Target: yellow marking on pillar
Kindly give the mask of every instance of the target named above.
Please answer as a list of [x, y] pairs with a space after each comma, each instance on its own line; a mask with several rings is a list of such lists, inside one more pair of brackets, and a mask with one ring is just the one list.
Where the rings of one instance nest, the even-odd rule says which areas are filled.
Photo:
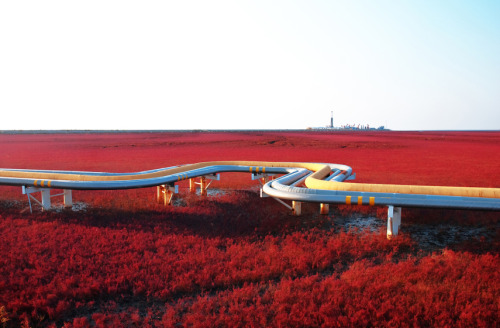
[[39, 180], [35, 180], [34, 183], [35, 188], [37, 185], [37, 181]]
[[186, 172], [186, 176], [185, 179], [188, 179], [188, 174]]
[[43, 187], [44, 187], [44, 180], [41, 180], [40, 186]]
[[362, 196], [358, 196], [358, 205], [362, 205]]
[[256, 167], [256, 173], [259, 173], [259, 167]]
[[265, 169], [267, 168], [263, 167], [262, 170], [263, 173], [265, 173]]
[[48, 187], [51, 187], [51, 181], [49, 179], [47, 186], [48, 184]]
[[252, 173], [252, 167], [250, 166], [249, 168], [249, 172]]
[[178, 175], [178, 180], [176, 181], [180, 181], [180, 175]]
[[346, 196], [346, 203], [347, 205], [351, 205], [351, 196]]
[[375, 197], [369, 197], [369, 204], [370, 206], [374, 206], [375, 202]]

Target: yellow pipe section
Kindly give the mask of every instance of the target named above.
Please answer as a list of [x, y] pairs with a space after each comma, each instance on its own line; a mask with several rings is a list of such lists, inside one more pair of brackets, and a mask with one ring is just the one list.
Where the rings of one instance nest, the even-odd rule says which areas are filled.
[[180, 174], [190, 170], [198, 169], [210, 166], [225, 165], [251, 166], [249, 172], [265, 172], [265, 167], [275, 167], [304, 168], [315, 172], [305, 180], [305, 184], [308, 188], [315, 189], [360, 192], [415, 194], [491, 198], [500, 198], [500, 188], [460, 187], [438, 186], [406, 185], [382, 184], [348, 183], [333, 181], [327, 181], [323, 180], [331, 171], [330, 165], [316, 163], [274, 162], [244, 161], [211, 161], [185, 165], [156, 172], [132, 175], [116, 175], [112, 176], [96, 175], [91, 176], [85, 175], [61, 173], [28, 172], [16, 171], [6, 171], [0, 170], [0, 176], [18, 178], [45, 180], [97, 181], [110, 181], [144, 179], [161, 177], [167, 175]]
[[305, 180], [306, 186], [311, 189], [332, 190], [342, 191], [363, 192], [388, 193], [411, 194], [434, 195], [450, 196], [471, 197], [494, 198], [500, 198], [500, 188], [465, 187], [436, 186], [414, 185], [375, 184], [357, 183], [348, 183], [333, 181], [329, 181], [321, 180], [326, 176], [323, 171], [317, 171]]

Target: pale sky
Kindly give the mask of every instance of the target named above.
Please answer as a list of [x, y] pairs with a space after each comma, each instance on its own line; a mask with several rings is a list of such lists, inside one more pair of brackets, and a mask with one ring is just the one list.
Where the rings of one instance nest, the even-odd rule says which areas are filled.
[[0, 129], [293, 129], [327, 126], [334, 111], [334, 125], [354, 124], [384, 125], [393, 130], [474, 129], [500, 129], [500, 1], [423, 0], [363, 1], [108, 1], [44, 1], [0, 0]]

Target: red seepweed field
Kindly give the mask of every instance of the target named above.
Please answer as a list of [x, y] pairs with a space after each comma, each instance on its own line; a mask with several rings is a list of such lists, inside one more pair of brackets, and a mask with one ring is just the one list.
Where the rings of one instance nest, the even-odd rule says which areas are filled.
[[[328, 216], [319, 215], [318, 204], [303, 205], [302, 217], [291, 216], [288, 209], [271, 199], [258, 197], [258, 183], [247, 174], [226, 173], [211, 185], [212, 192], [206, 197], [188, 194], [186, 183], [181, 183], [173, 206], [165, 207], [155, 202], [156, 188], [116, 191], [73, 191], [75, 210], [29, 211], [27, 199], [18, 187], [0, 186], [0, 327], [132, 327], [211, 326], [246, 327], [409, 327], [497, 327], [500, 321], [500, 212], [404, 208], [400, 235], [389, 241], [386, 237], [386, 208], [331, 205]], [[233, 132], [66, 134], [0, 134], [0, 168], [131, 172], [211, 160], [248, 160], [320, 162], [346, 164], [356, 171], [356, 182], [493, 187], [500, 188], [500, 132]]]

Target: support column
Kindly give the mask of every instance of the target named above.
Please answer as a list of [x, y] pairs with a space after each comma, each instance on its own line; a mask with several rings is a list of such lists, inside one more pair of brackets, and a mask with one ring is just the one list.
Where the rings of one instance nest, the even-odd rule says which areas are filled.
[[[32, 212], [32, 205], [31, 201], [33, 201], [42, 207], [42, 210], [48, 210], [52, 207], [51, 200], [52, 197], [63, 196], [64, 202], [64, 207], [71, 208], [72, 206], [72, 190], [67, 189], [63, 189], [63, 193], [57, 194], [51, 194], [51, 189], [47, 188], [41, 188], [22, 186], [22, 193], [27, 195], [30, 208], [30, 212]], [[36, 199], [32, 194], [40, 191], [41, 200]]]
[[207, 195], [206, 184], [206, 179], [203, 175], [201, 178], [200, 176], [200, 192], [201, 196], [205, 196]]
[[163, 195], [163, 191], [164, 185], [161, 185], [157, 186], [157, 195], [156, 199], [158, 204], [161, 204], [161, 202]]
[[320, 214], [323, 215], [328, 215], [329, 213], [329, 204], [321, 203], [320, 204]]
[[171, 205], [171, 201], [174, 193], [169, 188], [165, 188], [164, 191], [164, 206]]
[[73, 204], [72, 201], [72, 190], [70, 190], [64, 189], [63, 191], [64, 207], [67, 208], [71, 208]]
[[196, 194], [196, 183], [194, 179], [192, 178], [190, 178], [189, 181], [189, 187], [190, 193], [194, 194], [195, 192]]
[[292, 214], [296, 216], [300, 216], [301, 214], [301, 202], [296, 201], [292, 201]]
[[174, 194], [178, 192], [178, 186], [174, 185], [160, 185], [158, 186], [157, 187], [157, 201], [160, 205], [162, 202], [165, 206], [170, 205]]
[[46, 210], [47, 210], [51, 207], [50, 190], [51, 189], [41, 189], [42, 207]]
[[388, 212], [387, 231], [387, 238], [390, 239], [394, 236], [398, 236], [399, 227], [401, 223], [401, 211], [402, 211], [401, 207], [395, 207], [389, 204], [388, 208]]

